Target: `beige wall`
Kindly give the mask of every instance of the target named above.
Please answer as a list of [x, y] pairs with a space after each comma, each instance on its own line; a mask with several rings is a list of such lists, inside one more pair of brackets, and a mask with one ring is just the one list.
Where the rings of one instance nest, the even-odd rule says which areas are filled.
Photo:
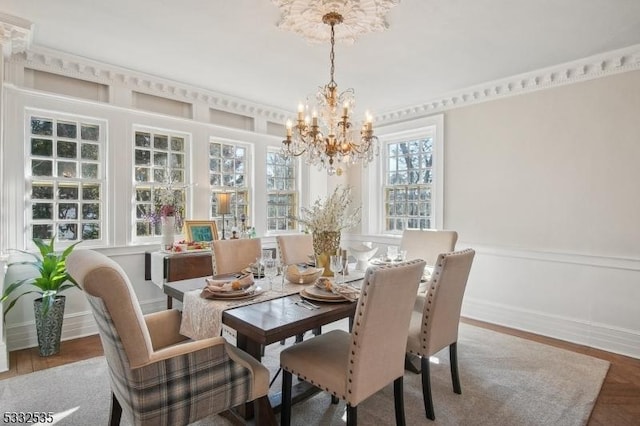
[[459, 232], [458, 248], [473, 247], [477, 252], [465, 296], [463, 315], [640, 358], [640, 159], [640, 70], [450, 110], [445, 113], [445, 227]]
[[525, 248], [607, 256], [640, 257], [640, 70], [452, 110], [447, 112], [445, 118], [445, 226], [455, 228], [465, 241]]

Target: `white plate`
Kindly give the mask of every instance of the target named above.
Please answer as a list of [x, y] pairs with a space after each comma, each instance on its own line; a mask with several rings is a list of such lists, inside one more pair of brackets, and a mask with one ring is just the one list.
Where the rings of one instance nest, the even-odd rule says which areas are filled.
[[309, 288], [301, 290], [299, 294], [302, 297], [311, 300], [319, 302], [335, 303], [350, 302], [341, 296], [332, 294], [335, 298], [316, 297], [312, 294], [308, 294], [307, 290], [314, 288], [309, 286]]
[[221, 293], [213, 295], [206, 299], [213, 300], [237, 300], [248, 299], [260, 295], [266, 291], [257, 285], [253, 290], [249, 292], [244, 294], [230, 295]]

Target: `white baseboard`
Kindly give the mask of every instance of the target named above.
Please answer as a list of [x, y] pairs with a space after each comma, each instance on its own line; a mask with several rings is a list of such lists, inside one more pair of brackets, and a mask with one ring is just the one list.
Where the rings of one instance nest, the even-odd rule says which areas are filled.
[[[61, 340], [64, 341], [96, 334], [98, 333], [97, 327], [91, 311], [85, 311], [64, 316]], [[37, 334], [34, 321], [14, 325], [6, 329], [7, 342], [6, 347], [11, 351], [34, 347], [38, 345], [37, 338]], [[143, 313], [147, 313], [154, 312], [166, 309], [166, 298], [145, 301], [140, 303]], [[2, 365], [2, 353], [0, 352], [0, 372]], [[0, 343], [0, 351], [3, 349]], [[7, 360], [7, 369], [8, 367], [8, 358]]]
[[560, 316], [553, 316], [543, 312], [537, 312], [494, 303], [477, 299], [465, 298], [462, 311], [462, 316], [469, 318], [517, 329], [586, 346], [640, 359], [640, 334], [632, 330], [615, 328], [602, 324], [584, 322]]

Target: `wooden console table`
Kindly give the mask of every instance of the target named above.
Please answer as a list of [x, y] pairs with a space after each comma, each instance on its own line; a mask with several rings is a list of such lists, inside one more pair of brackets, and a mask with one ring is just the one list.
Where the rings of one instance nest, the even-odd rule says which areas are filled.
[[[210, 276], [213, 274], [211, 251], [201, 251], [203, 252], [185, 253], [176, 254], [159, 252], [145, 252], [145, 280], [151, 280], [157, 285], [162, 288], [165, 283], [194, 278]], [[161, 267], [162, 271], [161, 277], [154, 278], [151, 269]], [[167, 297], [167, 308], [172, 309], [172, 297]], [[162, 262], [161, 266], [153, 264], [160, 259]]]

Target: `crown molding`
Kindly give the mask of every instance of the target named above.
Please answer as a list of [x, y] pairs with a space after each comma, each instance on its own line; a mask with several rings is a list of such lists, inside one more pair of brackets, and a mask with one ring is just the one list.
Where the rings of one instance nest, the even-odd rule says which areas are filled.
[[378, 123], [389, 123], [408, 120], [456, 108], [521, 94], [530, 93], [537, 91], [585, 81], [606, 76], [640, 69], [640, 43], [629, 47], [600, 54], [574, 61], [476, 85], [449, 93], [424, 103], [413, 106], [388, 111], [378, 115], [373, 119]]
[[119, 86], [154, 95], [190, 103], [197, 102], [208, 104], [212, 108], [238, 114], [262, 118], [276, 122], [284, 122], [292, 112], [260, 104], [226, 94], [208, 90], [120, 67], [109, 65], [82, 57], [61, 52], [38, 46], [34, 46], [23, 53], [12, 57], [13, 62], [20, 63], [25, 67], [41, 71], [48, 72], [89, 81], [110, 86]]
[[6, 14], [0, 12], [0, 44], [3, 56], [8, 59], [14, 54], [25, 52], [30, 46], [32, 38], [32, 32], [33, 24], [30, 22], [21, 18]]

